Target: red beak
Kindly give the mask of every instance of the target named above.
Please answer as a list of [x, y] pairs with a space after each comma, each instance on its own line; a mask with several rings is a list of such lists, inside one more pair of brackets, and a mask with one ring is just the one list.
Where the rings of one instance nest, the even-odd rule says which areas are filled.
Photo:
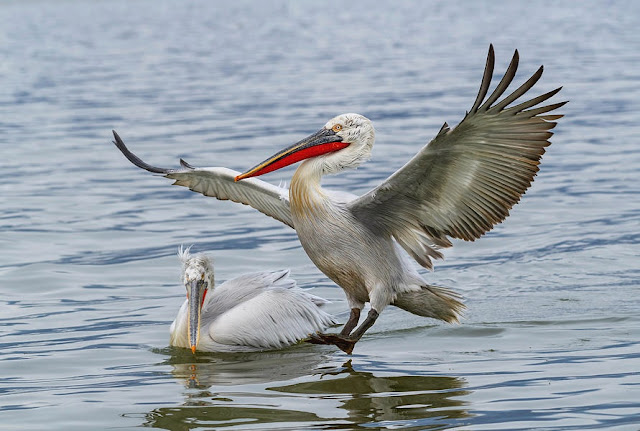
[[343, 142], [341, 137], [336, 134], [333, 130], [323, 128], [319, 131], [273, 155], [264, 161], [245, 172], [235, 177], [235, 181], [239, 181], [243, 179], [262, 175], [282, 168], [302, 160], [337, 151], [348, 146], [350, 143]]

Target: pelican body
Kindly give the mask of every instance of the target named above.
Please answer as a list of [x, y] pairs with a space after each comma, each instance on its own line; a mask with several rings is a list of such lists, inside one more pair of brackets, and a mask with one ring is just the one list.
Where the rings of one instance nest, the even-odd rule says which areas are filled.
[[180, 249], [179, 256], [182, 262], [182, 281], [186, 289], [187, 296], [170, 328], [170, 345], [178, 347], [189, 348], [193, 351], [221, 352], [273, 350], [289, 346], [299, 342], [335, 323], [332, 317], [319, 308], [328, 301], [304, 291], [296, 286], [296, 282], [290, 278], [288, 270], [255, 273], [243, 275], [214, 287], [213, 262], [204, 255], [191, 255], [188, 249]]
[[[547, 115], [567, 102], [537, 106], [557, 93], [560, 88], [511, 106], [518, 99], [530, 90], [542, 75], [542, 67], [511, 94], [502, 97], [515, 75], [519, 58], [516, 50], [506, 72], [492, 93], [486, 98], [493, 74], [494, 52], [490, 46], [480, 89], [470, 110], [454, 129], [445, 123], [432, 141], [425, 146], [407, 163], [378, 186], [362, 196], [326, 190], [321, 185], [322, 176], [356, 167], [369, 158], [375, 138], [375, 130], [370, 120], [359, 114], [342, 114], [328, 121], [319, 131], [273, 155], [242, 174], [226, 168], [196, 168], [181, 160], [181, 169], [167, 169], [151, 166], [130, 152], [116, 133], [114, 143], [133, 164], [151, 172], [163, 174], [177, 184], [206, 195], [247, 204], [295, 229], [305, 251], [317, 267], [344, 290], [351, 310], [350, 317], [339, 334], [317, 334], [312, 340], [317, 343], [335, 344], [348, 354], [387, 305], [394, 305], [415, 314], [456, 323], [465, 308], [459, 295], [448, 289], [429, 285], [414, 267], [411, 258], [427, 269], [433, 269], [432, 259], [442, 259], [441, 249], [452, 245], [449, 237], [473, 241], [503, 221], [528, 188], [539, 169], [539, 164], [559, 115]], [[293, 176], [289, 190], [253, 178], [301, 161]], [[364, 321], [357, 327], [362, 309], [367, 301], [371, 308]]]

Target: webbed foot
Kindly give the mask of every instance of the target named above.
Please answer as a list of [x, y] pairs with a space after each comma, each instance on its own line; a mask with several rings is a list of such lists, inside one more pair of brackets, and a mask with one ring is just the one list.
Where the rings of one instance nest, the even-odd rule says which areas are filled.
[[353, 349], [355, 345], [358, 340], [347, 337], [342, 336], [338, 334], [329, 334], [317, 333], [310, 336], [306, 341], [313, 344], [331, 344], [335, 345], [343, 351], [348, 354], [352, 354]]

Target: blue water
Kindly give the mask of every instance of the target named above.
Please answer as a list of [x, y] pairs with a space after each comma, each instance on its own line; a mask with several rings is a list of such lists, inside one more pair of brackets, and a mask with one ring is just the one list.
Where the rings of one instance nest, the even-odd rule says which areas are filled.
[[[0, 387], [0, 429], [74, 430], [149, 427], [160, 429], [452, 429], [637, 430], [640, 426], [640, 124], [640, 7], [634, 2], [565, 3], [551, 2], [347, 2], [63, 1], [44, 0], [0, 2]], [[469, 310], [460, 326], [443, 325], [390, 307], [348, 357], [333, 347], [304, 345], [277, 352], [235, 355], [197, 355], [168, 347], [168, 328], [183, 298], [176, 252], [181, 243], [214, 256], [218, 281], [252, 271], [289, 267], [302, 287], [333, 301], [328, 310], [344, 320], [348, 308], [342, 292], [311, 264], [292, 230], [246, 207], [199, 196], [131, 166], [110, 142], [115, 128], [131, 148], [150, 163], [170, 167], [181, 157], [196, 165], [246, 169], [278, 149], [314, 131], [336, 114], [358, 111], [373, 120], [378, 134], [372, 160], [357, 170], [326, 179], [329, 186], [361, 194], [401, 166], [436, 134], [443, 121], [456, 124], [475, 99], [489, 43], [496, 47], [496, 73], [502, 73], [516, 47], [521, 55], [519, 83], [543, 63], [546, 71], [537, 88], [539, 93], [564, 85], [555, 101], [568, 100], [536, 181], [506, 221], [474, 244], [457, 241], [427, 279], [462, 292]], [[276, 185], [291, 178], [290, 168], [263, 177]]]

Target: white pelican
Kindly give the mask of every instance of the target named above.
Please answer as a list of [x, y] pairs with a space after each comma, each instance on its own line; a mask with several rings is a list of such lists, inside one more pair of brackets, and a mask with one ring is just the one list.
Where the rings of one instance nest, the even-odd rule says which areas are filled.
[[255, 351], [279, 349], [299, 342], [335, 323], [332, 317], [319, 308], [326, 300], [305, 292], [296, 286], [296, 282], [290, 278], [288, 270], [255, 273], [243, 275], [214, 287], [213, 262], [204, 255], [191, 255], [188, 248], [178, 253], [182, 263], [182, 281], [188, 295], [170, 329], [170, 344], [177, 347], [190, 348], [194, 354], [196, 350], [210, 352]]
[[[175, 184], [209, 196], [247, 204], [295, 229], [306, 253], [322, 272], [343, 288], [352, 312], [340, 334], [317, 334], [315, 342], [335, 344], [348, 353], [387, 305], [395, 305], [412, 313], [455, 323], [464, 308], [459, 295], [450, 290], [429, 285], [412, 266], [402, 249], [425, 268], [432, 269], [432, 260], [444, 257], [438, 249], [452, 246], [449, 237], [472, 241], [478, 238], [507, 217], [511, 208], [527, 190], [538, 170], [538, 164], [560, 115], [547, 115], [567, 102], [535, 107], [558, 93], [561, 87], [513, 106], [509, 106], [533, 87], [542, 74], [542, 66], [528, 80], [509, 95], [501, 98], [515, 75], [519, 58], [516, 50], [505, 74], [489, 97], [485, 99], [493, 75], [494, 51], [490, 46], [480, 90], [470, 110], [453, 130], [445, 123], [432, 141], [425, 146], [406, 164], [377, 187], [361, 196], [324, 190], [320, 183], [323, 175], [355, 167], [370, 157], [375, 133], [371, 121], [359, 114], [343, 114], [332, 119], [319, 131], [274, 155], [242, 174], [226, 168], [196, 168], [181, 160], [181, 169], [164, 169], [149, 165], [130, 152], [116, 133], [114, 143], [132, 163], [139, 167], [175, 180]], [[292, 179], [290, 189], [275, 186], [253, 178], [302, 160]], [[366, 302], [371, 303], [371, 310], [358, 328], [360, 313]]]

